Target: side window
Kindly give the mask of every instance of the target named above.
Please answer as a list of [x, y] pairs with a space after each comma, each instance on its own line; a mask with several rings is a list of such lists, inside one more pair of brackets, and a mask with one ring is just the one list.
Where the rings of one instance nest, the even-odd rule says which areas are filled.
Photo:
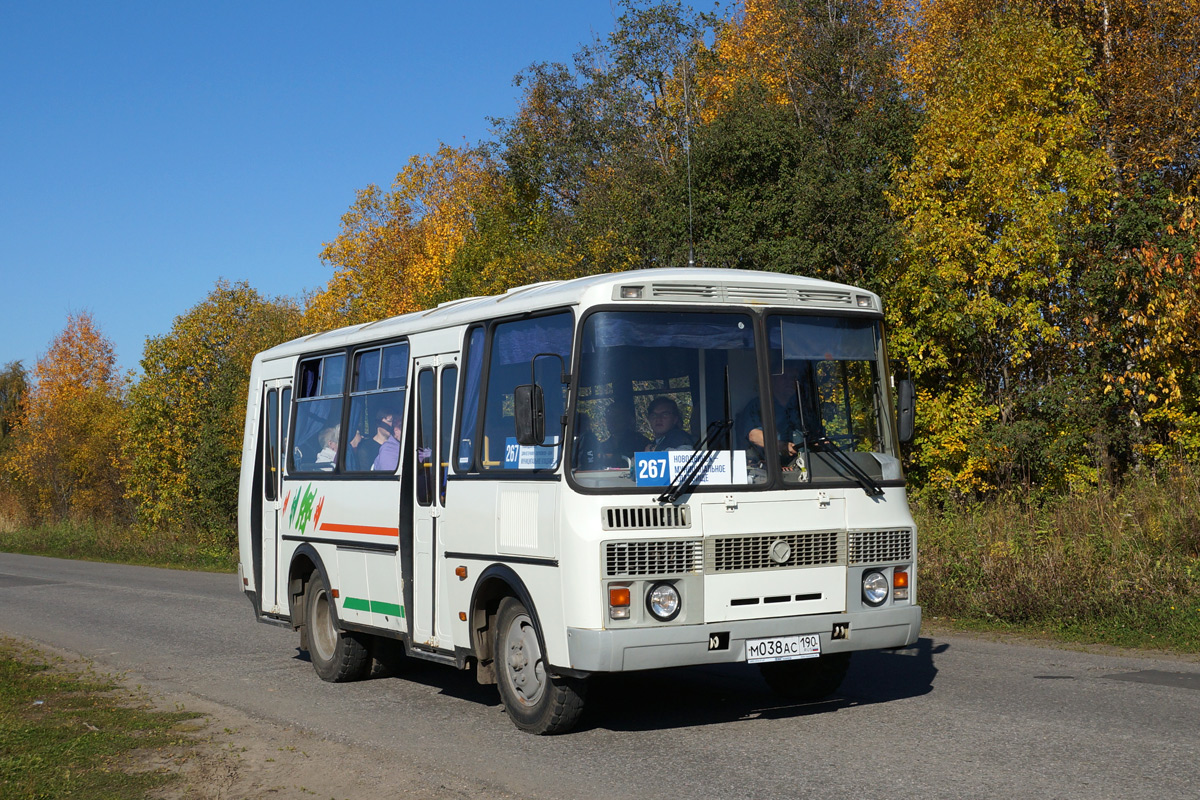
[[471, 468], [475, 450], [474, 443], [477, 433], [484, 348], [484, 330], [482, 326], [476, 326], [470, 330], [467, 336], [463, 394], [461, 406], [462, 414], [459, 430], [457, 457], [454, 468], [456, 472], [468, 472]]
[[[489, 358], [483, 429], [484, 433], [480, 464], [483, 470], [517, 469], [521, 470], [552, 469], [557, 466], [561, 445], [560, 421], [564, 404], [564, 390], [558, 379], [562, 370], [570, 371], [570, 352], [573, 328], [573, 316], [567, 312], [498, 324], [494, 327]], [[519, 446], [516, 441], [514, 396], [516, 386], [530, 383], [534, 359], [541, 354], [555, 354], [562, 358], [560, 371], [558, 358], [538, 358], [536, 380], [542, 384], [545, 393], [546, 423], [546, 442], [559, 443], [554, 446]]]
[[399, 432], [402, 426], [409, 349], [407, 342], [355, 351], [351, 382], [350, 413], [346, 441], [344, 469], [350, 472], [380, 471], [394, 473], [399, 462]]
[[416, 471], [416, 497], [419, 505], [428, 507], [432, 502], [432, 486], [434, 482], [434, 461], [437, 455], [433, 452], [434, 438], [435, 402], [434, 373], [432, 369], [422, 369], [417, 376]]
[[341, 354], [306, 359], [300, 363], [290, 467], [292, 473], [320, 473], [333, 472], [336, 468], [341, 437], [340, 425], [344, 399], [342, 394], [345, 380], [346, 357]]
[[449, 455], [452, 451], [451, 445], [455, 399], [457, 387], [457, 367], [447, 366], [441, 371], [439, 395], [440, 400], [439, 421], [439, 467], [437, 471], [440, 496], [439, 500], [444, 505], [446, 494], [446, 474], [449, 468]]
[[266, 500], [272, 501], [278, 498], [279, 477], [278, 473], [279, 457], [278, 425], [279, 419], [279, 404], [278, 389], [269, 389], [266, 395], [264, 420], [266, 448], [264, 468], [264, 496]]

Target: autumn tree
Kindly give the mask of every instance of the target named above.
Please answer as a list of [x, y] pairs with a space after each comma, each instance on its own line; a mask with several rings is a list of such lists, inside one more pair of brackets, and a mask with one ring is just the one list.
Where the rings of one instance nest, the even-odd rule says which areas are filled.
[[443, 144], [434, 155], [412, 157], [386, 193], [374, 184], [358, 192], [354, 203], [342, 219], [341, 233], [322, 250], [322, 259], [335, 270], [325, 288], [309, 299], [305, 313], [305, 326], [319, 330], [366, 322], [427, 307], [441, 291], [455, 253], [475, 226], [474, 208], [494, 201], [503, 190], [501, 181], [484, 153], [476, 148], [456, 148]]
[[250, 367], [254, 354], [301, 334], [300, 312], [292, 301], [266, 299], [245, 283], [219, 282], [205, 300], [175, 320], [169, 333], [148, 339], [141, 362], [143, 375], [130, 392], [131, 432], [124, 455], [129, 466], [128, 496], [137, 506], [139, 522], [147, 530], [169, 528], [212, 536], [217, 544], [229, 546], [235, 529], [238, 474]]
[[66, 327], [52, 342], [47, 353], [38, 359], [32, 374], [33, 382], [22, 401], [7, 467], [31, 519], [42, 521], [120, 520], [127, 514], [120, 452], [127, 433], [127, 417], [124, 396], [128, 379], [117, 371], [115, 350], [88, 312], [69, 315]]
[[947, 54], [947, 63], [933, 70], [924, 95], [926, 122], [917, 135], [912, 165], [900, 172], [891, 205], [905, 229], [905, 250], [888, 294], [893, 348], [925, 389], [924, 407], [930, 411], [921, 450], [927, 478], [944, 489], [967, 493], [992, 488], [1014, 456], [1003, 439], [987, 448], [984, 431], [1013, 431], [1031, 409], [1023, 395], [1055, 373], [1068, 346], [1061, 326], [1074, 294], [1072, 268], [1065, 245], [1103, 209], [1109, 162], [1091, 136], [1099, 117], [1094, 78], [1087, 73], [1089, 51], [1077, 32], [1056, 29], [1045, 19], [1004, 11], [962, 41], [961, 52]]
[[656, 240], [673, 247], [673, 256], [659, 256], [658, 261], [679, 264], [688, 185], [693, 189], [697, 264], [789, 272], [876, 287], [879, 274], [896, 250], [896, 236], [884, 194], [895, 166], [906, 162], [917, 121], [896, 77], [893, 49], [884, 37], [886, 22], [877, 3], [866, 0], [749, 0], [736, 16], [719, 27], [712, 52], [697, 54], [701, 125], [695, 128], [690, 164], [677, 157], [672, 182], [653, 211], [639, 218], [660, 225], [673, 222], [675, 237], [661, 236]]

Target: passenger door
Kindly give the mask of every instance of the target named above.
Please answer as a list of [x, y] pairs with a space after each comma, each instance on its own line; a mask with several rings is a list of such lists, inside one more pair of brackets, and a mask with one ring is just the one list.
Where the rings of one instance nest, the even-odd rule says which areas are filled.
[[283, 472], [286, 461], [288, 423], [291, 395], [291, 380], [270, 380], [264, 382], [264, 405], [261, 434], [265, 445], [264, 449], [262, 487], [262, 534], [260, 572], [255, 578], [260, 594], [263, 613], [281, 614], [279, 583], [279, 552], [280, 522], [283, 500]]
[[413, 611], [413, 643], [420, 647], [447, 649], [451, 647], [450, 632], [438, 624], [439, 594], [444, 594], [443, 587], [439, 586], [439, 565], [442, 559], [438, 527], [446, 501], [446, 474], [453, 449], [450, 442], [457, 377], [457, 354], [415, 358], [416, 411], [413, 441], [414, 484]]

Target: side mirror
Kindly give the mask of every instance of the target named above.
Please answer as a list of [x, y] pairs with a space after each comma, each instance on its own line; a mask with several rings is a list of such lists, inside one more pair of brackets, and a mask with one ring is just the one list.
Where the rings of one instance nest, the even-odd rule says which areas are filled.
[[528, 384], [515, 387], [514, 398], [514, 408], [517, 443], [524, 446], [542, 445], [545, 435], [545, 407], [543, 389], [537, 384]]
[[907, 444], [911, 442], [914, 435], [915, 413], [915, 387], [911, 380], [906, 379], [899, 382], [898, 389], [898, 437], [901, 443]]

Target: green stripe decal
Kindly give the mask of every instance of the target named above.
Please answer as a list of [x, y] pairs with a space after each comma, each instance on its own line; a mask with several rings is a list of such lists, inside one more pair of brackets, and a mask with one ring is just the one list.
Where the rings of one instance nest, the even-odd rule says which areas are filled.
[[404, 618], [405, 614], [403, 607], [397, 604], [379, 601], [371, 601], [360, 598], [346, 597], [343, 602], [343, 607], [346, 609], [360, 611], [366, 611]]

